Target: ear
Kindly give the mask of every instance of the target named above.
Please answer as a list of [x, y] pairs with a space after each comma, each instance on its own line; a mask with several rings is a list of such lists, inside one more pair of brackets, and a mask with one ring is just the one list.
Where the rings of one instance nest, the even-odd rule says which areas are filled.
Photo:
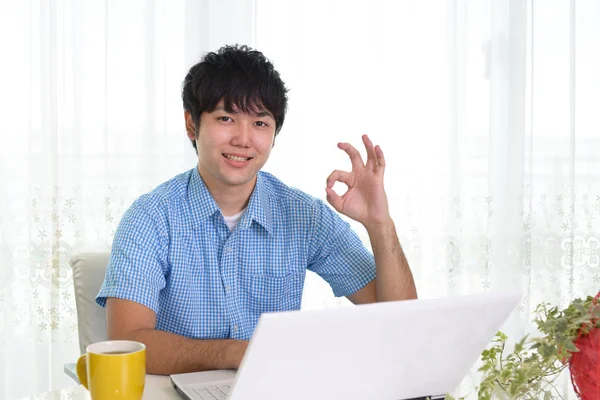
[[197, 139], [196, 136], [196, 124], [195, 124], [192, 116], [191, 113], [186, 110], [185, 112], [184, 110], [184, 116], [187, 135], [190, 140], [194, 141]]

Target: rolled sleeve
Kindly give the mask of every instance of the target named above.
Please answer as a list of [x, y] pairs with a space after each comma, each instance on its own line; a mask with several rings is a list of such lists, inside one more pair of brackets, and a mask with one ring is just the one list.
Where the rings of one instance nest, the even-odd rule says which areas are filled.
[[338, 214], [329, 207], [322, 200], [317, 200], [313, 213], [312, 223], [313, 227], [309, 247], [309, 258], [308, 269], [318, 274], [329, 284], [336, 297], [347, 296], [356, 292], [365, 286], [375, 278], [376, 272], [374, 257], [364, 245], [348, 223], [342, 220]]
[[107, 298], [111, 297], [129, 300], [139, 303], [158, 313], [159, 309], [159, 296], [166, 283], [164, 270], [165, 262], [162, 241], [157, 228], [157, 218], [152, 218], [144, 206], [142, 201], [137, 200], [123, 216], [116, 231], [104, 281], [96, 299], [98, 305], [105, 307]]

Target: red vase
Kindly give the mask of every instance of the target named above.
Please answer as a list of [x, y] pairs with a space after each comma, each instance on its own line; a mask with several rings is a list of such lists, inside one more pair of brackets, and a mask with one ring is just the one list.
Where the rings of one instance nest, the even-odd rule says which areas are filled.
[[596, 400], [600, 399], [600, 329], [594, 329], [588, 334], [580, 336], [574, 343], [580, 351], [572, 354], [569, 367], [573, 386], [580, 399], [585, 400]]

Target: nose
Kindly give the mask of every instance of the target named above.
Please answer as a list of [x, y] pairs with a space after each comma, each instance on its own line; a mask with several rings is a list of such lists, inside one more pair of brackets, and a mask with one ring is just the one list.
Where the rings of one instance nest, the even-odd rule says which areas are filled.
[[235, 131], [232, 140], [232, 145], [239, 147], [243, 147], [247, 148], [251, 146], [251, 127], [247, 124], [240, 124], [235, 127]]

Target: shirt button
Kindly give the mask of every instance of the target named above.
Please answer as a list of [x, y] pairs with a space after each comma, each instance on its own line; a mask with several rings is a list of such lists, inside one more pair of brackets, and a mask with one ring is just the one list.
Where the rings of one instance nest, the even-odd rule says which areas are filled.
[[225, 249], [225, 253], [230, 253], [232, 249], [231, 246], [227, 246]]
[[233, 330], [234, 333], [236, 333], [238, 329], [238, 325], [234, 325]]
[[228, 292], [230, 291], [230, 285], [226, 285], [225, 287], [225, 291]]

